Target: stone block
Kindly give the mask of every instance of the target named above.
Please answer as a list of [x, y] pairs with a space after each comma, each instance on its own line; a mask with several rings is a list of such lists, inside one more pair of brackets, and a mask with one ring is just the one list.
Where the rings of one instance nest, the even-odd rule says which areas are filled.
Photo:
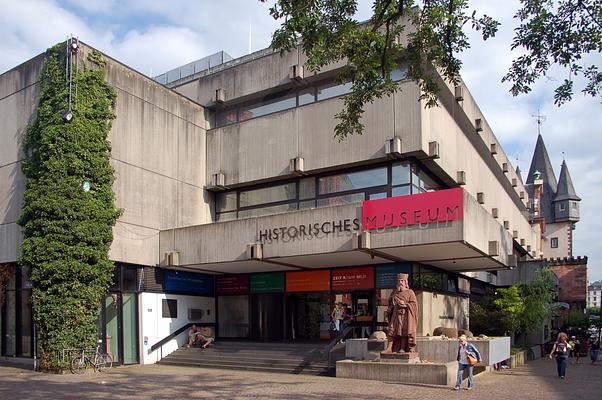
[[336, 377], [341, 378], [346, 378], [407, 383], [430, 384], [452, 386], [455, 384], [457, 369], [457, 362], [441, 363], [420, 363], [408, 364], [344, 360], [336, 363]]
[[380, 353], [386, 349], [387, 342], [386, 340], [370, 339], [348, 339], [345, 343], [345, 354], [346, 358], [356, 360], [375, 360], [380, 357]]

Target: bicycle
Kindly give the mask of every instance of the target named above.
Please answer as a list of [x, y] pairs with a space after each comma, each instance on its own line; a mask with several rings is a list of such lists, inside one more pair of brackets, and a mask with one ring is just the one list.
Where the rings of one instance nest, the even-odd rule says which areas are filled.
[[73, 374], [84, 374], [89, 364], [96, 371], [102, 372], [111, 369], [113, 362], [113, 357], [109, 354], [100, 352], [100, 348], [102, 341], [99, 340], [93, 356], [89, 357], [86, 353], [86, 349], [82, 349], [80, 354], [76, 355], [71, 361], [70, 365], [70, 369]]

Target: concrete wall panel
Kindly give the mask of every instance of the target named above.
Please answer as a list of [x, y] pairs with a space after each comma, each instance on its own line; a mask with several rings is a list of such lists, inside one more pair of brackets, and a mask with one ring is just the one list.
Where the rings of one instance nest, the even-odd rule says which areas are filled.
[[149, 266], [154, 266], [158, 264], [159, 230], [130, 224], [119, 220], [113, 228], [113, 242], [109, 252], [109, 259], [117, 261], [127, 263]]
[[4, 224], [16, 222], [19, 218], [21, 213], [21, 208], [23, 201], [23, 197], [25, 189], [25, 177], [21, 171], [21, 162], [20, 162], [1, 167], [0, 168], [0, 180], [1, 184], [0, 197], [0, 224]]
[[8, 96], [8, 97], [0, 99], [0, 126], [2, 127], [0, 138], [0, 167], [16, 162], [24, 157], [22, 150], [22, 142], [29, 123], [33, 122], [38, 101], [39, 95], [39, 84], [34, 84]]
[[[288, 175], [290, 159], [297, 155], [296, 132], [296, 110], [291, 110], [252, 120], [216, 130], [220, 134], [219, 147], [221, 165], [209, 165], [209, 179], [212, 174], [220, 171], [226, 174], [226, 184], [237, 184], [243, 182], [249, 182], [279, 176]], [[209, 151], [213, 153], [218, 149], [214, 148], [216, 143], [213, 139], [210, 143], [211, 147]]]
[[0, 263], [15, 262], [20, 254], [20, 246], [23, 239], [22, 228], [15, 223], [9, 223], [7, 224], [0, 224]]

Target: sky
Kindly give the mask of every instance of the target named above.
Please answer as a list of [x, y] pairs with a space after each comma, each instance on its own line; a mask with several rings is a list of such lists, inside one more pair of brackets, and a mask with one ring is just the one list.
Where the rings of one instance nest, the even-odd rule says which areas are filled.
[[[99, 50], [146, 75], [154, 76], [221, 50], [236, 57], [268, 47], [273, 32], [280, 24], [269, 16], [269, 4], [254, 0], [0, 0], [0, 74], [28, 60], [71, 34]], [[602, 279], [602, 247], [598, 242], [602, 227], [602, 106], [601, 100], [582, 95], [577, 89], [584, 86], [576, 83], [577, 92], [571, 102], [559, 108], [553, 104], [553, 89], [569, 75], [565, 70], [552, 69], [545, 78], [538, 81], [530, 94], [513, 98], [509, 92], [510, 84], [501, 82], [512, 61], [520, 52], [510, 50], [516, 21], [512, 18], [519, 6], [518, 0], [495, 1], [477, 0], [469, 2], [470, 8], [492, 16], [502, 24], [495, 38], [483, 42], [476, 33], [468, 32], [472, 47], [460, 56], [463, 61], [462, 77], [513, 164], [521, 169], [525, 181], [537, 137], [537, 123], [534, 115], [541, 114], [547, 118], [540, 128], [558, 179], [562, 160], [566, 160], [577, 193], [581, 198], [581, 219], [574, 232], [573, 255], [588, 256], [588, 277], [590, 281]], [[370, 0], [360, 0], [357, 17], [360, 21], [370, 18]], [[590, 59], [602, 66], [602, 55], [598, 54]]]

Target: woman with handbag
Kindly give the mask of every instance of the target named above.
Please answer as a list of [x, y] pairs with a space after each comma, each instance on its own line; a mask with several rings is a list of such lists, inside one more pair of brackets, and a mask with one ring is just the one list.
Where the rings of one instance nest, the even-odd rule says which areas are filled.
[[474, 388], [473, 373], [473, 367], [481, 361], [481, 356], [475, 346], [468, 342], [466, 337], [464, 334], [458, 337], [459, 343], [457, 358], [458, 364], [458, 372], [456, 385], [453, 390], [459, 390], [461, 387], [464, 369], [468, 369], [468, 383], [467, 390]]

